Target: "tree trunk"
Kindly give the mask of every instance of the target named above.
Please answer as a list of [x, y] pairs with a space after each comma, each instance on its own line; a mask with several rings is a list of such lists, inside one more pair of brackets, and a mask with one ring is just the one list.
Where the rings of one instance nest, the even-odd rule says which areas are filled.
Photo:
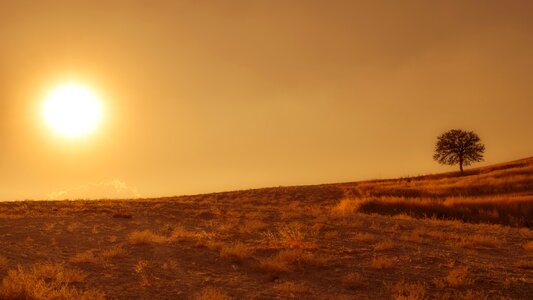
[[462, 176], [464, 172], [463, 171], [463, 163], [462, 159], [459, 163], [460, 167], [460, 175]]

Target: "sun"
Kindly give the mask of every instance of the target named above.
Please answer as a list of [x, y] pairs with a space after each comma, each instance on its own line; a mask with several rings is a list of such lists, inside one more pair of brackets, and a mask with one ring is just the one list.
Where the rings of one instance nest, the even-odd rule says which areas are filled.
[[76, 138], [84, 136], [94, 131], [98, 126], [102, 117], [102, 104], [96, 95], [89, 89], [81, 85], [75, 84], [67, 84], [58, 87], [51, 92], [45, 99], [42, 109], [42, 114], [49, 127], [56, 133], [62, 136], [70, 138]]

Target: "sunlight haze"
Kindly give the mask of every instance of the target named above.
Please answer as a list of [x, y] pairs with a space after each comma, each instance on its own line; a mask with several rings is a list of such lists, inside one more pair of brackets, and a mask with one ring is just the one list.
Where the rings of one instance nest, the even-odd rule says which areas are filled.
[[[313, 184], [429, 174], [457, 169], [439, 165], [432, 158], [437, 136], [453, 127], [476, 131], [486, 146], [485, 161], [474, 166], [479, 166], [532, 156], [533, 150], [532, 128], [533, 96], [531, 71], [533, 67], [533, 1], [90, 1], [0, 1], [0, 200], [118, 197], [156, 197], [274, 186]], [[60, 105], [44, 113], [43, 102], [58, 88], [72, 82], [84, 87], [68, 99], [89, 99], [87, 108], [77, 115]]]

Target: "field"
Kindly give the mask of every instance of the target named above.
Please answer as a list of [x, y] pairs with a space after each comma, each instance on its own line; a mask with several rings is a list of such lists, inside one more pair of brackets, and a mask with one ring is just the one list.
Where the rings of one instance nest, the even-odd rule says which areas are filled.
[[0, 299], [258, 299], [300, 298], [319, 299], [529, 299], [533, 293], [533, 158], [470, 170], [463, 176], [452, 173], [406, 178], [311, 186], [282, 187], [155, 199], [82, 201], [32, 201], [0, 203]]

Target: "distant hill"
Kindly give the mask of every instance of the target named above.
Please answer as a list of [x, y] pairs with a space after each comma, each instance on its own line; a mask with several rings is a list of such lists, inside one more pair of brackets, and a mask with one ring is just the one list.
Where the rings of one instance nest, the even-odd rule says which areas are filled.
[[466, 170], [464, 175], [460, 176], [459, 172], [449, 172], [445, 173], [403, 178], [302, 186], [276, 187], [164, 198], [158, 200], [179, 198], [197, 201], [230, 201], [235, 202], [262, 201], [284, 205], [292, 201], [297, 201], [315, 204], [331, 205], [345, 199], [352, 199], [358, 202], [358, 210], [362, 212], [386, 214], [397, 214], [404, 213], [412, 216], [459, 219], [469, 222], [483, 222], [533, 226], [533, 156], [524, 159]]

